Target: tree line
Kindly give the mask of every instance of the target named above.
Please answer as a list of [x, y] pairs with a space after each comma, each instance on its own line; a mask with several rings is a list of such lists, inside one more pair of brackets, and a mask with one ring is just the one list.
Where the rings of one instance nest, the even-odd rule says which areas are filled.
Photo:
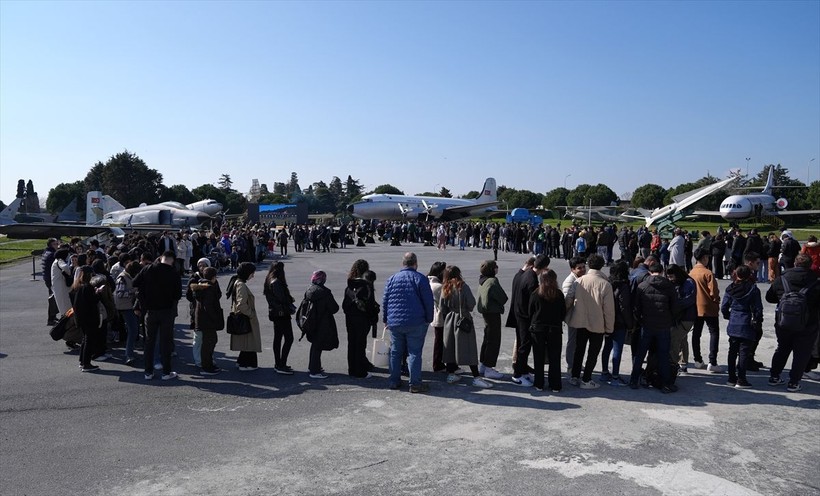
[[[273, 182], [271, 189], [263, 182], [257, 191], [247, 196], [235, 189], [229, 174], [222, 174], [215, 184], [203, 184], [192, 189], [180, 184], [165, 187], [161, 173], [147, 166], [143, 160], [134, 153], [125, 150], [112, 156], [105, 162], [96, 162], [82, 180], [59, 184], [49, 191], [46, 203], [47, 210], [52, 213], [58, 212], [76, 198], [79, 211], [84, 211], [86, 194], [90, 191], [100, 191], [116, 199], [127, 207], [171, 201], [187, 204], [207, 198], [213, 199], [223, 204], [227, 213], [245, 213], [248, 201], [267, 204], [307, 202], [310, 213], [343, 213], [347, 205], [357, 201], [365, 194], [406, 194], [402, 190], [391, 184], [382, 184], [369, 191], [365, 191], [359, 180], [348, 175], [345, 181], [334, 175], [329, 182], [319, 181], [302, 188], [296, 172], [292, 172], [288, 181]], [[581, 184], [572, 189], [558, 187], [543, 193], [500, 185], [497, 190], [500, 207], [506, 209], [569, 206], [607, 206], [619, 200], [618, 195], [606, 185], [600, 184]], [[671, 203], [674, 196], [717, 182], [718, 178], [708, 175], [694, 182], [681, 184], [668, 189], [653, 183], [638, 186], [631, 195], [632, 207], [652, 209]], [[774, 195], [788, 197], [790, 209], [820, 209], [820, 181], [815, 181], [807, 188], [782, 190]], [[800, 181], [789, 177], [787, 169], [778, 164], [775, 168], [775, 184], [779, 186], [806, 186]], [[701, 208], [716, 211], [727, 192], [720, 192], [704, 199]], [[744, 182], [745, 187], [762, 187], [766, 182], [768, 165], [760, 173]], [[419, 195], [450, 198], [454, 194], [443, 186], [439, 191], [415, 193]], [[462, 198], [476, 198], [480, 196], [479, 191], [469, 191]]]

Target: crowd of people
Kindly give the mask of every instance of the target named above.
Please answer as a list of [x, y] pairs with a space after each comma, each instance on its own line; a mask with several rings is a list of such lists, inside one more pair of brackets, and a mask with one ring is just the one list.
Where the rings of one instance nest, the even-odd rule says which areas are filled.
[[[334, 314], [342, 309], [347, 333], [348, 375], [366, 380], [374, 369], [367, 355], [367, 338], [382, 320], [391, 338], [389, 387], [402, 388], [402, 375], [409, 376], [410, 392], [426, 392], [427, 386], [421, 379], [421, 357], [428, 327], [433, 327], [433, 371], [444, 373], [447, 384], [461, 382], [461, 367], [468, 369], [474, 387], [488, 388], [505, 375], [496, 369], [501, 343], [502, 316], [508, 303], [506, 326], [515, 329], [512, 384], [560, 392], [562, 351], [572, 385], [592, 390], [604, 383], [614, 386], [654, 387], [665, 393], [676, 392], [675, 377], [688, 373], [691, 332], [692, 366], [723, 374], [719, 361], [720, 316], [728, 321], [727, 381], [736, 388], [751, 388], [745, 372], [763, 367], [754, 354], [763, 333], [761, 281], [771, 282], [764, 298], [772, 304], [807, 287], [807, 317], [801, 329], [774, 322], [778, 345], [770, 367], [769, 385], [778, 386], [789, 354], [795, 355], [786, 388], [798, 392], [804, 374], [817, 379], [818, 333], [820, 246], [813, 235], [802, 248], [788, 230], [762, 237], [754, 231], [702, 232], [695, 247], [688, 233], [677, 229], [669, 241], [644, 228], [586, 227], [515, 226], [480, 223], [399, 223], [347, 226], [339, 231], [324, 227], [287, 226], [276, 231], [267, 226], [227, 226], [217, 233], [130, 234], [105, 249], [93, 240], [87, 247], [76, 238], [67, 244], [51, 239], [43, 256], [43, 276], [49, 291], [49, 325], [69, 318], [66, 345], [79, 350], [80, 370], [90, 373], [111, 357], [110, 347], [124, 338], [126, 363], [135, 365], [137, 342], [142, 335], [144, 379], [175, 379], [173, 327], [182, 296], [188, 300], [194, 362], [204, 376], [221, 373], [213, 358], [219, 332], [227, 325], [217, 273], [222, 268], [235, 271], [225, 289], [230, 316], [245, 316], [248, 332], [230, 335], [230, 350], [238, 352], [236, 367], [243, 372], [256, 370], [262, 346], [261, 325], [254, 294], [248, 284], [261, 262], [279, 246], [279, 256], [285, 255], [291, 239], [295, 250], [331, 251], [331, 245], [356, 233], [407, 242], [431, 242], [445, 246], [512, 251], [530, 257], [513, 278], [510, 296], [499, 283], [497, 262], [488, 259], [476, 269], [480, 275], [477, 292], [468, 285], [460, 267], [437, 260], [424, 276], [412, 251], [404, 255], [401, 270], [387, 279], [380, 306], [373, 283], [376, 278], [365, 259], [352, 265], [340, 306], [326, 283], [326, 273], [315, 271], [305, 295], [310, 323], [301, 327], [310, 344], [308, 370], [312, 379], [328, 378], [321, 361], [322, 353], [340, 347]], [[297, 306], [286, 279], [284, 262], [273, 260], [264, 281], [263, 290], [274, 332], [275, 373], [293, 375], [287, 359], [294, 342], [293, 324]], [[561, 286], [549, 263], [563, 255], [571, 271]], [[625, 344], [631, 346], [633, 362], [622, 377], [621, 361]], [[708, 357], [701, 355], [701, 336], [705, 324], [710, 335]], [[477, 340], [473, 311], [483, 317], [483, 342]], [[732, 280], [722, 299], [716, 282], [725, 276]], [[601, 372], [598, 382], [592, 376], [600, 358]], [[613, 261], [614, 243], [619, 245], [621, 257]]]

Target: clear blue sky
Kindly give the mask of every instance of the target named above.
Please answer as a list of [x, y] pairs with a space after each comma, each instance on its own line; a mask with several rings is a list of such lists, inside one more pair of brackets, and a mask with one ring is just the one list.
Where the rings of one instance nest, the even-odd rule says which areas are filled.
[[82, 179], [93, 164], [127, 148], [163, 174], [165, 185], [183, 184], [192, 188], [230, 174], [236, 188], [247, 192], [254, 177], [271, 186], [297, 172], [302, 186], [350, 174], [369, 189], [388, 182], [411, 194], [446, 186], [456, 195], [479, 189], [485, 177], [494, 176], [500, 185], [543, 192], [564, 184], [605, 183], [620, 195], [650, 181], [668, 187], [744, 167], [748, 156], [753, 173], [769, 163], [781, 163], [804, 182], [811, 157], [811, 180], [820, 179], [820, 2], [277, 2], [0, 2], [0, 199], [11, 202], [19, 178], [32, 179], [42, 200], [55, 184]]

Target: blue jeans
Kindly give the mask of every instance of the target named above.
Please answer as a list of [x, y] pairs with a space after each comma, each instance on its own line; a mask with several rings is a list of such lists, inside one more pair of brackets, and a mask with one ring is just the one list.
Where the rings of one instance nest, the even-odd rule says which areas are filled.
[[197, 367], [201, 366], [201, 353], [203, 341], [203, 335], [202, 331], [198, 330], [194, 330], [193, 334], [192, 347], [192, 354], [194, 362]]
[[134, 350], [139, 330], [137, 317], [133, 310], [120, 310], [120, 314], [122, 317], [126, 327], [127, 332], [125, 356], [129, 359], [134, 357]]
[[606, 371], [609, 370], [608, 364], [610, 355], [610, 352], [612, 355], [612, 368], [611, 373], [613, 377], [619, 376], [619, 370], [626, 333], [626, 329], [615, 329], [612, 334], [606, 335], [602, 353], [602, 371]]
[[390, 384], [395, 385], [400, 384], [401, 380], [401, 375], [402, 361], [406, 352], [408, 355], [408, 366], [410, 374], [410, 385], [421, 385], [422, 352], [427, 330], [428, 324], [423, 325], [393, 327], [389, 329], [391, 338], [390, 361], [390, 376], [389, 380]]
[[669, 352], [671, 341], [671, 334], [669, 328], [663, 329], [655, 329], [641, 328], [640, 340], [638, 352], [634, 358], [633, 367], [630, 382], [634, 384], [638, 384], [641, 373], [642, 366], [651, 345], [655, 342], [658, 371], [663, 385], [668, 385], [671, 381], [670, 373]]

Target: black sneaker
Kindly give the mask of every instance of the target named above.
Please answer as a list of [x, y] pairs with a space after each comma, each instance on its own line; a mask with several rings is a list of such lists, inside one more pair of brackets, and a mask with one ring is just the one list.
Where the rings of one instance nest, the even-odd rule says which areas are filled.
[[413, 393], [424, 393], [429, 392], [429, 386], [425, 383], [421, 383], [417, 385], [411, 385], [410, 388], [410, 392]]
[[274, 371], [278, 374], [287, 375], [293, 375], [294, 373], [293, 369], [291, 367], [287, 366], [284, 366], [280, 367], [274, 367]]
[[778, 377], [770, 377], [767, 383], [771, 386], [777, 386], [785, 384], [785, 382], [782, 378]]
[[797, 392], [802, 390], [802, 386], [799, 384], [795, 384], [789, 383], [787, 386], [787, 391], [790, 392]]
[[634, 382], [630, 382], [628, 385], [630, 389], [636, 390], [640, 388], [639, 384]]
[[207, 375], [209, 376], [216, 375], [222, 370], [214, 366], [214, 368], [210, 369], [202, 369], [201, 372], [202, 375]]
[[667, 394], [676, 392], [678, 391], [678, 387], [673, 384], [669, 384], [671, 385], [665, 385], [660, 388], [660, 390], [663, 394]]
[[397, 383], [393, 383], [389, 384], [389, 389], [392, 390], [397, 390], [401, 389], [402, 385], [401, 381]]

